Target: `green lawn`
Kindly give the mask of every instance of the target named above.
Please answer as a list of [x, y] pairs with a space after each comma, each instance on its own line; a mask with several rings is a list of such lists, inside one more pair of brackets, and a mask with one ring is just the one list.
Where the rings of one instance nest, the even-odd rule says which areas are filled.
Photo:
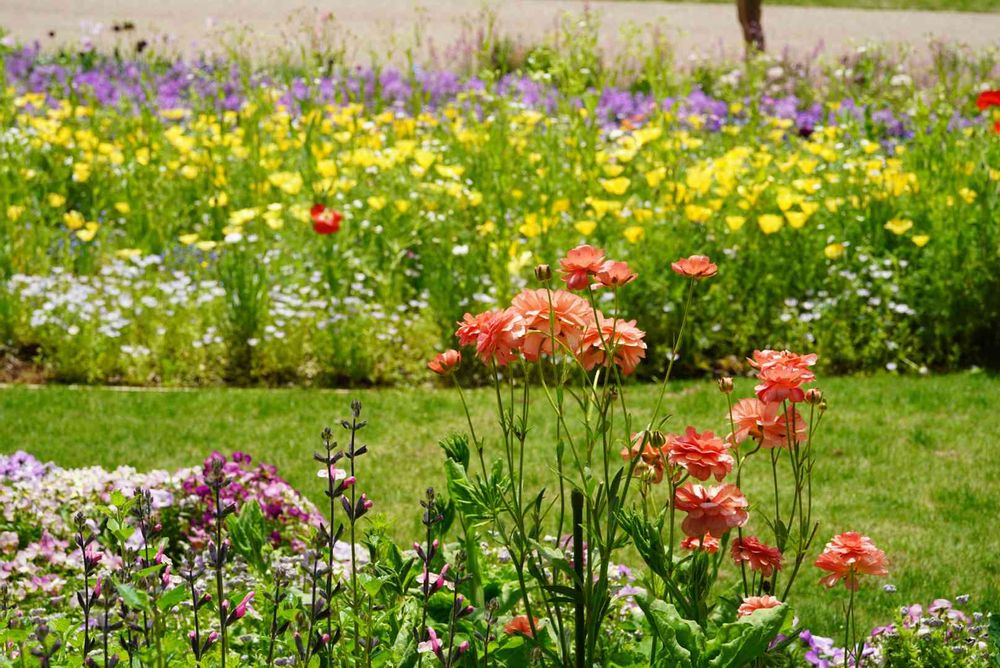
[[[994, 418], [1000, 401], [1000, 380], [981, 373], [922, 378], [884, 376], [828, 379], [821, 383], [831, 405], [816, 447], [820, 453], [815, 476], [815, 513], [820, 522], [820, 545], [835, 533], [853, 529], [867, 533], [891, 558], [891, 578], [900, 592], [891, 595], [872, 585], [862, 597], [867, 620], [888, 620], [900, 604], [971, 592], [976, 609], [1000, 609], [1000, 534], [997, 529], [1000, 488], [1000, 423]], [[41, 389], [13, 387], [0, 390], [0, 450], [23, 449], [66, 466], [129, 464], [141, 468], [190, 466], [214, 449], [247, 451], [260, 460], [274, 463], [292, 483], [320, 502], [322, 486], [311, 458], [322, 428], [348, 414], [350, 398], [361, 398], [370, 425], [364, 434], [373, 454], [360, 460], [359, 482], [390, 521], [399, 540], [413, 539], [419, 525], [419, 500], [427, 485], [444, 485], [437, 439], [464, 426], [457, 393], [443, 389], [342, 391], [216, 389], [167, 392], [124, 392], [98, 388], [49, 387]], [[712, 383], [678, 383], [668, 396], [672, 430], [689, 425], [722, 431], [725, 403]], [[844, 598], [841, 591], [827, 592], [816, 585], [819, 573], [810, 566], [799, 580], [793, 600], [801, 617], [825, 633], [834, 633]], [[535, 486], [551, 480], [550, 425], [534, 421], [527, 470]], [[743, 484], [752, 503], [767, 503], [769, 485], [761, 459]], [[637, 386], [629, 389], [632, 407], [647, 414], [655, 400], [655, 387]], [[489, 393], [472, 392], [477, 430], [489, 431]], [[740, 383], [738, 393], [749, 394], [750, 382]], [[545, 414], [539, 401], [535, 417]]]
[[[763, 4], [765, 13], [765, 31], [766, 27], [766, 7], [777, 5], [815, 7], [837, 7], [867, 9], [905, 10], [967, 11], [974, 12], [1000, 12], [1000, 0], [782, 0], [774, 2], [764, 0]], [[694, 4], [734, 4], [733, 0], [685, 0]]]

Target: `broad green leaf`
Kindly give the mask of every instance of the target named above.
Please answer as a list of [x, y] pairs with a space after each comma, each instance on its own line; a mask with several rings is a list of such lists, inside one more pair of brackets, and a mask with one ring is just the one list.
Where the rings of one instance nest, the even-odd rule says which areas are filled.
[[771, 642], [780, 631], [789, 611], [787, 603], [773, 608], [757, 610], [749, 616], [743, 617], [732, 623], [722, 625], [708, 643], [706, 654], [706, 666], [713, 668], [734, 668], [747, 665], [765, 654]]
[[159, 608], [164, 611], [169, 609], [180, 603], [184, 599], [188, 592], [185, 586], [181, 585], [168, 590], [161, 596], [157, 599], [156, 603]]
[[258, 503], [252, 501], [244, 504], [239, 514], [229, 516], [226, 522], [233, 550], [242, 557], [259, 573], [267, 573], [268, 565], [264, 554], [267, 534], [265, 519]]
[[148, 610], [150, 606], [150, 598], [146, 592], [139, 591], [129, 585], [122, 583], [115, 583], [115, 587], [126, 606], [135, 610]]
[[652, 665], [674, 668], [696, 668], [702, 665], [702, 656], [705, 645], [705, 638], [702, 630], [695, 622], [682, 618], [674, 606], [661, 600], [648, 597], [636, 597], [637, 602], [644, 613], [653, 633], [659, 640], [656, 657], [651, 657]]

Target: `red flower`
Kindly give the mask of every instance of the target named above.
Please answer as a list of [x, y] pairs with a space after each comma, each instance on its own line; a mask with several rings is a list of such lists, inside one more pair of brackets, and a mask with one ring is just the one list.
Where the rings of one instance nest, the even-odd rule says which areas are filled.
[[597, 274], [597, 279], [603, 286], [616, 289], [629, 283], [637, 277], [636, 273], [632, 272], [627, 263], [623, 262], [607, 261], [602, 264]]
[[[526, 615], [521, 615], [513, 618], [504, 626], [504, 632], [509, 635], [519, 634], [528, 637], [533, 637], [531, 629], [531, 625]], [[535, 629], [537, 629], [540, 623], [539, 618], [533, 618]]]
[[329, 208], [322, 204], [318, 203], [312, 206], [310, 210], [310, 215], [313, 222], [313, 228], [316, 233], [323, 235], [335, 233], [339, 231], [343, 215], [335, 209]]
[[498, 365], [503, 366], [516, 359], [526, 332], [525, 320], [513, 309], [487, 311], [474, 316], [467, 312], [456, 333], [461, 345], [475, 345], [477, 355], [482, 362], [488, 364], [494, 359]]
[[601, 269], [605, 259], [604, 251], [585, 244], [583, 244], [567, 252], [566, 257], [560, 260], [560, 266], [563, 273], [563, 278], [569, 290], [577, 290], [586, 288], [590, 282], [590, 277], [597, 274]]
[[711, 554], [717, 553], [720, 547], [720, 543], [718, 539], [709, 534], [700, 537], [696, 536], [687, 536], [681, 542], [681, 548], [689, 550], [703, 550]]
[[682, 529], [686, 535], [700, 537], [709, 534], [720, 539], [728, 530], [745, 525], [748, 519], [747, 507], [748, 503], [739, 488], [731, 484], [720, 485], [709, 487], [689, 483], [685, 486], [677, 489], [675, 497], [676, 508], [689, 513], [682, 523]]
[[709, 278], [713, 276], [717, 273], [718, 269], [717, 265], [711, 262], [707, 256], [698, 255], [694, 255], [687, 258], [682, 258], [671, 264], [671, 269], [676, 273], [684, 277], [699, 280]]
[[861, 574], [884, 576], [888, 574], [884, 552], [876, 547], [871, 539], [856, 532], [846, 532], [833, 538], [815, 563], [818, 568], [831, 572], [819, 581], [828, 588], [835, 586], [841, 579], [845, 579], [845, 587], [855, 590], [859, 587], [857, 576]]
[[427, 367], [434, 373], [442, 376], [449, 375], [461, 362], [461, 353], [455, 349], [450, 349], [437, 355], [427, 363]]
[[979, 110], [983, 111], [994, 106], [1000, 106], [1000, 90], [988, 90], [980, 93], [977, 99], [976, 104]]
[[703, 481], [714, 475], [717, 481], [721, 481], [732, 469], [735, 462], [732, 456], [727, 453], [729, 445], [710, 431], [699, 434], [694, 428], [689, 426], [683, 435], [670, 434], [667, 447], [670, 464], [682, 466], [692, 477]]
[[778, 548], [766, 545], [753, 536], [747, 536], [741, 539], [737, 538], [732, 545], [731, 556], [734, 562], [738, 565], [742, 562], [746, 562], [752, 570], [761, 572], [764, 577], [770, 577], [774, 570], [780, 570], [782, 565], [782, 554]]

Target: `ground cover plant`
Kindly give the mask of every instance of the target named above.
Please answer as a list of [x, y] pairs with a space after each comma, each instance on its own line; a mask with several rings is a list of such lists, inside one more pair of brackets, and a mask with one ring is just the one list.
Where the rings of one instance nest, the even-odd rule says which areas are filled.
[[[455, 334], [470, 359], [494, 367], [496, 415], [477, 425], [461, 392], [466, 428], [441, 441], [447, 491], [427, 489], [422, 505], [423, 536], [406, 552], [394, 546], [374, 512], [364, 473], [380, 452], [362, 436], [368, 424], [359, 401], [335, 431], [324, 430], [313, 457], [326, 498], [318, 507], [303, 499], [267, 465], [254, 465], [247, 454], [210, 455], [203, 466], [173, 474], [61, 470], [23, 454], [4, 459], [6, 543], [14, 558], [5, 565], [6, 648], [12, 661], [31, 655], [44, 665], [115, 662], [224, 664], [229, 660], [281, 666], [337, 662], [458, 665], [547, 663], [561, 665], [924, 665], [985, 665], [992, 652], [988, 615], [962, 610], [969, 597], [904, 608], [902, 620], [873, 632], [857, 628], [855, 605], [859, 579], [888, 576], [890, 559], [865, 536], [847, 530], [822, 547], [812, 544], [820, 523], [814, 520], [814, 464], [831, 453], [812, 449], [828, 407], [823, 392], [813, 386], [815, 356], [766, 350], [753, 353], [756, 380], [749, 398], [739, 398], [734, 380], [722, 378], [714, 394], [724, 426], [718, 433], [678, 425], [665, 384], [654, 392], [651, 415], [637, 424], [622, 377], [632, 374], [645, 355], [642, 329], [621, 317], [619, 300], [598, 309], [597, 293], [633, 289], [634, 273], [591, 246], [579, 246], [560, 262], [566, 289], [556, 289], [548, 265], [535, 271], [544, 288], [521, 291], [510, 308], [466, 315]], [[843, 583], [848, 602], [841, 644], [808, 630], [788, 611], [792, 584], [804, 563], [828, 588]], [[552, 462], [542, 479], [559, 494], [526, 487], [524, 454], [541, 442], [530, 427], [528, 394], [541, 392], [558, 445], [544, 450]], [[692, 296], [718, 267], [701, 255], [672, 263]], [[431, 372], [452, 378], [464, 355], [451, 349], [427, 363]], [[741, 481], [743, 469], [763, 471], [764, 490], [749, 503]], [[631, 569], [616, 560], [629, 547], [645, 568]], [[697, 297], [685, 300], [692, 331], [699, 327]], [[671, 346], [679, 351], [686, 340], [681, 326]], [[857, 606], [874, 595], [871, 586], [861, 588]], [[28, 622], [23, 607], [39, 601]]]
[[759, 340], [817, 351], [826, 371], [886, 368], [910, 372], [996, 362], [997, 282], [1000, 158], [991, 107], [976, 102], [997, 79], [997, 55], [940, 44], [909, 54], [874, 47], [836, 58], [766, 57], [748, 64], [686, 63], [672, 70], [669, 48], [654, 36], [640, 35], [616, 58], [601, 57], [592, 22], [583, 20], [553, 45], [521, 46], [491, 34], [451, 59], [453, 69], [376, 65], [360, 69], [340, 59], [333, 42], [315, 57], [263, 65], [231, 57], [191, 62], [160, 54], [43, 53], [30, 46], [6, 48], [0, 205], [0, 331], [8, 356], [31, 365], [32, 374], [53, 380], [136, 384], [293, 383], [325, 385], [414, 382], [422, 359], [445, 343], [451, 324], [474, 305], [502, 304], [527, 283], [537, 258], [584, 241], [602, 245], [637, 268], [642, 297], [624, 296], [631, 314], [647, 323], [648, 377], [662, 375], [684, 295], [655, 272], [657, 258], [695, 248], [728, 261], [730, 270], [709, 289], [702, 306], [716, 324], [699, 334], [675, 366], [687, 376], [736, 364]]

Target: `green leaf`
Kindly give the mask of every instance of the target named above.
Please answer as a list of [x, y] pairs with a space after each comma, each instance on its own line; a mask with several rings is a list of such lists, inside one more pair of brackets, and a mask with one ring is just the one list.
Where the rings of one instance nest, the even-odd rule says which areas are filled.
[[157, 599], [156, 603], [159, 608], [164, 611], [168, 610], [181, 602], [185, 598], [187, 591], [184, 586], [177, 586], [169, 590]]
[[658, 666], [684, 668], [696, 668], [702, 665], [702, 656], [705, 645], [705, 638], [702, 630], [695, 622], [682, 618], [674, 606], [661, 600], [648, 597], [636, 597], [637, 602], [644, 613], [653, 633], [659, 640], [657, 655], [651, 658], [651, 664]]
[[233, 550], [242, 557], [259, 573], [267, 573], [268, 565], [264, 555], [267, 531], [265, 519], [258, 503], [252, 501], [244, 504], [238, 515], [230, 515], [227, 519], [227, 526]]
[[713, 668], [726, 668], [749, 665], [753, 661], [766, 653], [770, 643], [778, 634], [789, 612], [789, 605], [783, 604], [774, 608], [757, 610], [748, 616], [739, 618], [736, 622], [722, 625], [708, 643], [706, 654], [706, 665]]
[[150, 606], [150, 599], [147, 593], [139, 591], [129, 585], [122, 583], [115, 583], [116, 589], [125, 605], [135, 610], [148, 610]]

